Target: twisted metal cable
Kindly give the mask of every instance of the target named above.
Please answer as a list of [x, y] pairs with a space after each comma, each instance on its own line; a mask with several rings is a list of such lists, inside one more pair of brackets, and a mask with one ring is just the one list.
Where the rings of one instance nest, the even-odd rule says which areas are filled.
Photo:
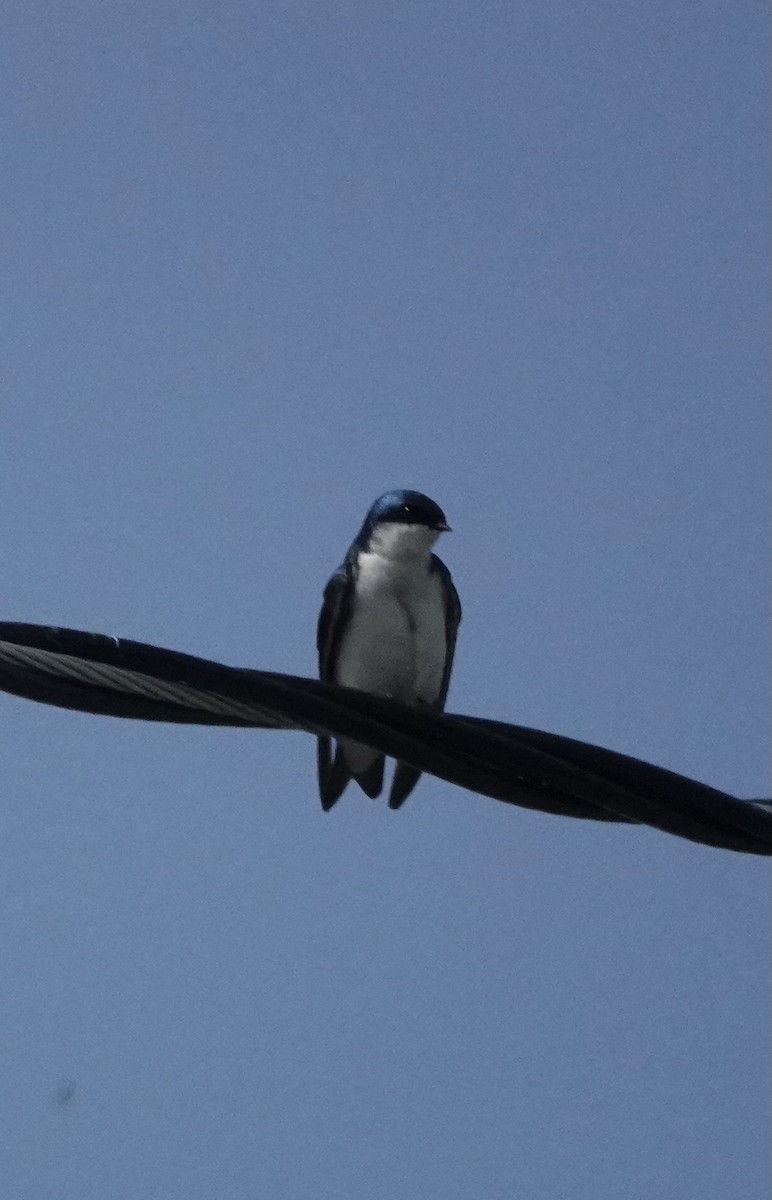
[[85, 712], [155, 721], [303, 731], [353, 739], [471, 791], [534, 810], [577, 818], [643, 824], [707, 845], [761, 855], [772, 855], [772, 815], [755, 805], [641, 760], [562, 736], [485, 719], [407, 707], [395, 701], [301, 677], [236, 668], [141, 643], [95, 634], [38, 625], [0, 623], [0, 688], [25, 698]]

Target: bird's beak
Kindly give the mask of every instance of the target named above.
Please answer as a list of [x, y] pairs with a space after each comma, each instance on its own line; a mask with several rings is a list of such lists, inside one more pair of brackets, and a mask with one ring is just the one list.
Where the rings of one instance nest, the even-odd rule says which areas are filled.
[[441, 523], [434, 526], [434, 529], [438, 532], [452, 532], [452, 528], [446, 523]]

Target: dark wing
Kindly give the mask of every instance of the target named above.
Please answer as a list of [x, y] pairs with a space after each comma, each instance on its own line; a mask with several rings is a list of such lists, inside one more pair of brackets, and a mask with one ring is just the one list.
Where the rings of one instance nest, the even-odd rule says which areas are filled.
[[[319, 659], [319, 675], [322, 682], [332, 682], [333, 669], [343, 632], [349, 620], [355, 577], [355, 565], [347, 561], [332, 576], [325, 588], [317, 629], [317, 647]], [[317, 759], [320, 799], [324, 810], [329, 811], [345, 789], [350, 777], [343, 758], [339, 751], [334, 754], [331, 739], [326, 735], [317, 738]]]
[[355, 564], [346, 561], [335, 573], [326, 585], [323, 596], [323, 603], [317, 627], [317, 647], [319, 658], [319, 675], [322, 682], [332, 682], [333, 665], [336, 659], [342, 635], [349, 620], [355, 580]]
[[[458, 627], [462, 616], [460, 601], [448, 569], [438, 557], [432, 555], [431, 570], [441, 576], [445, 606], [446, 646], [446, 658], [440, 693], [433, 707], [443, 710], [446, 701], [453, 664]], [[401, 762], [396, 767], [389, 798], [389, 807], [395, 810], [401, 807], [412, 791], [422, 774], [418, 769]]]
[[445, 604], [446, 638], [447, 649], [445, 667], [440, 694], [435, 706], [440, 709], [444, 709], [448, 691], [453, 664], [458, 630], [462, 615], [461, 604], [449, 570], [439, 558], [432, 556], [432, 570], [440, 575], [442, 580]]

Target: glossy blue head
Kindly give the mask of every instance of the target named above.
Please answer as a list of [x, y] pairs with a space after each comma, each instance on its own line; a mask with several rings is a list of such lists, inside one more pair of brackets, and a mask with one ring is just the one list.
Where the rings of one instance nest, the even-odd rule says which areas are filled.
[[386, 493], [376, 500], [369, 511], [367, 519], [374, 525], [380, 522], [417, 525], [422, 525], [439, 533], [451, 531], [444, 514], [437, 504], [424, 494], [411, 490], [395, 490]]
[[393, 490], [379, 497], [370, 508], [355, 544], [362, 548], [367, 547], [400, 555], [430, 549], [440, 533], [451, 531], [445, 516], [438, 505], [424, 494], [411, 490]]

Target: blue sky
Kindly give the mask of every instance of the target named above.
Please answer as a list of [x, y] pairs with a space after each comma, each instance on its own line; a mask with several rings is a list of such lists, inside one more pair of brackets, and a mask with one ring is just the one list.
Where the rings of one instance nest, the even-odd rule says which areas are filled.
[[[465, 606], [449, 708], [566, 733], [647, 759], [745, 797], [770, 792], [767, 15], [761, 3], [260, 3], [11, 3], [0, 41], [3, 320], [0, 324], [0, 542], [5, 582], [3, 617], [124, 635], [241, 665], [312, 674], [320, 592], [376, 494], [396, 485], [420, 488], [441, 503], [455, 531], [440, 544]], [[603, 827], [529, 814], [425, 778], [399, 815], [351, 790], [328, 816], [316, 799], [313, 742], [300, 735], [158, 727], [68, 713], [1, 696], [3, 786], [0, 847], [0, 1177], [13, 1200], [207, 1200], [226, 1197], [537, 1200], [750, 1200], [769, 1191], [769, 922], [766, 863], [639, 829]]]

